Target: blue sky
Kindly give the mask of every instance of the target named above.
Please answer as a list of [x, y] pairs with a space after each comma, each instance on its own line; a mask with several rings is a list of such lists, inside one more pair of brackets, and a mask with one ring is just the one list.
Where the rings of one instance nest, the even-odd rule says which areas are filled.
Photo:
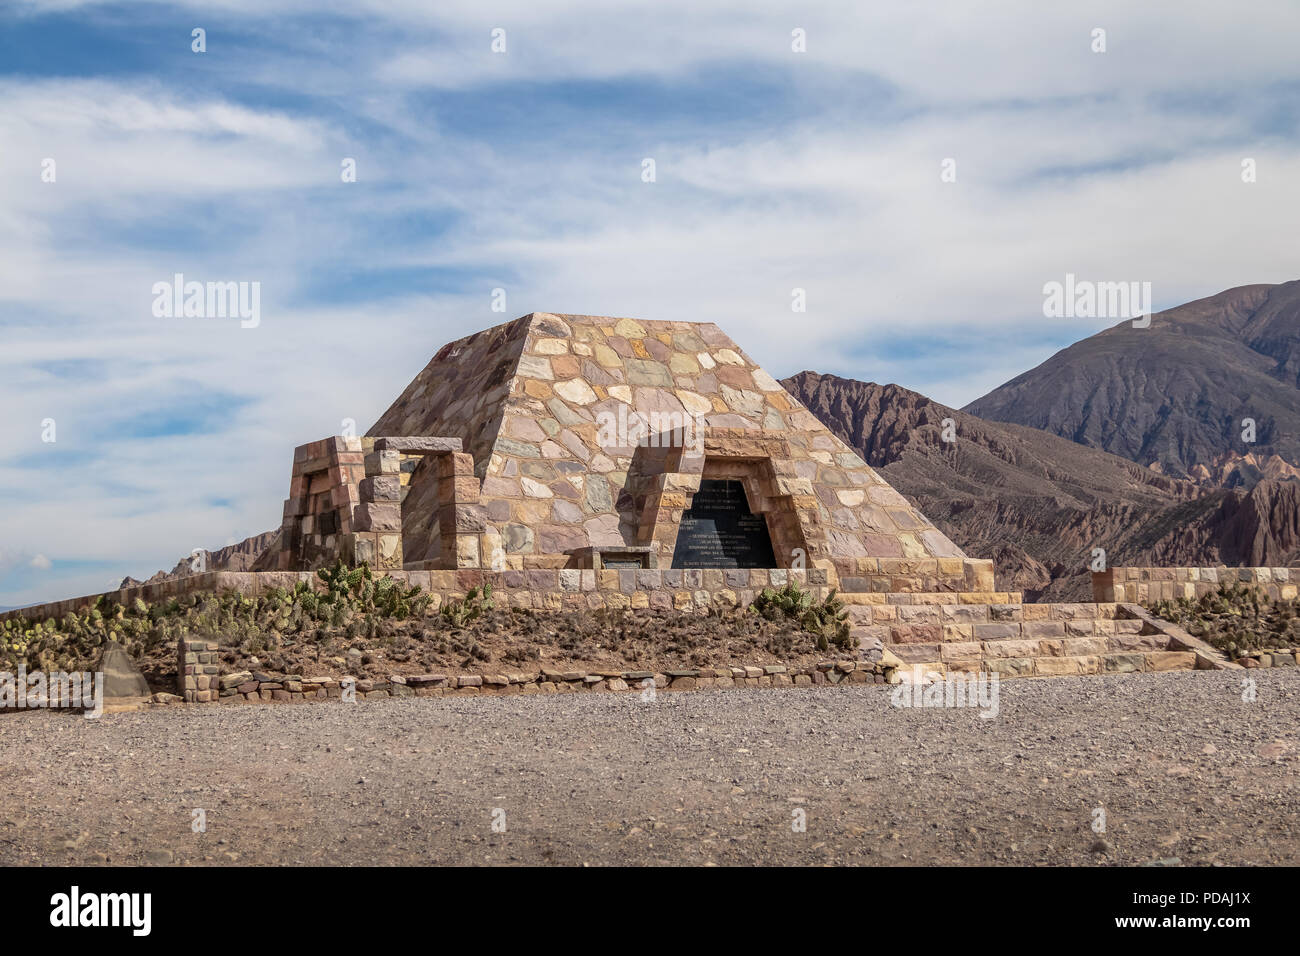
[[[8, 506], [0, 543], [0, 606], [105, 590], [127, 573], [142, 578], [198, 547], [217, 547], [278, 526], [293, 445], [338, 432], [348, 417], [364, 431], [443, 342], [533, 310], [716, 321], [777, 377], [807, 368], [909, 387], [958, 407], [1113, 320], [1044, 320], [1042, 285], [1065, 276], [1151, 281], [1157, 309], [1243, 284], [1297, 279], [1292, 232], [1299, 170], [1295, 3], [990, 3], [924, 3], [472, 2], [249, 0], [155, 4], [20, 0], [0, 8], [0, 489]], [[179, 272], [191, 280], [260, 282], [261, 322], [153, 316], [151, 287]], [[1257, 160], [1258, 182], [1241, 183], [1242, 158]], [[791, 313], [792, 289], [806, 289], [807, 313]], [[491, 311], [492, 289], [506, 289], [506, 314]], [[940, 182], [940, 163], [956, 159], [957, 181]], [[191, 51], [192, 29], [205, 29], [207, 52]], [[356, 160], [357, 182], [341, 181], [343, 159]], [[1092, 52], [1094, 28], [1106, 29], [1106, 52]], [[792, 30], [806, 31], [807, 52], [792, 51]], [[643, 159], [655, 159], [656, 181], [641, 181]], [[505, 30], [505, 53], [490, 49], [496, 28]], [[55, 181], [41, 181], [44, 160], [55, 161]]]

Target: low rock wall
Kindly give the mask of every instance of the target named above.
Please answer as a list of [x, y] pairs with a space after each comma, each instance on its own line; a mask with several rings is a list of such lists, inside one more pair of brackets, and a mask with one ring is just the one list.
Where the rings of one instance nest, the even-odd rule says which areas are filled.
[[1300, 569], [1262, 567], [1236, 568], [1220, 567], [1118, 567], [1092, 573], [1093, 595], [1097, 602], [1127, 602], [1146, 604], [1161, 600], [1196, 599], [1218, 590], [1223, 585], [1239, 584], [1257, 590], [1275, 600], [1295, 599], [1300, 591]]

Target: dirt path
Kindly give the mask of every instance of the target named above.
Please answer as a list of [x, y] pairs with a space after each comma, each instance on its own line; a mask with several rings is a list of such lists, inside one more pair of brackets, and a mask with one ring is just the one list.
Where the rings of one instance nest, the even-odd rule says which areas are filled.
[[[1300, 671], [1256, 671], [1257, 701], [1243, 703], [1240, 672], [1190, 672], [1004, 682], [997, 719], [981, 719], [974, 710], [902, 710], [891, 707], [889, 689], [871, 686], [666, 693], [647, 703], [634, 693], [173, 709], [108, 716], [96, 721], [47, 712], [0, 718], [0, 864], [73, 863], [287, 864], [556, 863], [564, 864], [947, 863], [1095, 864], [1179, 857], [1185, 863], [1300, 863]], [[1109, 853], [1094, 852], [1093, 813], [1105, 809]], [[206, 810], [207, 833], [190, 830], [194, 808]], [[806, 814], [807, 832], [791, 831], [799, 808]], [[493, 832], [495, 808], [504, 811], [505, 832]]]

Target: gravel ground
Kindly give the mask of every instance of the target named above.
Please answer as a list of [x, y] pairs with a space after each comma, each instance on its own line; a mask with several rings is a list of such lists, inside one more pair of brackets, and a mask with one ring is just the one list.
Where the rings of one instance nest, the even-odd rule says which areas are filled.
[[[187, 708], [105, 716], [96, 722], [49, 711], [0, 718], [0, 864], [165, 863], [230, 864], [1130, 864], [1177, 857], [1186, 865], [1300, 863], [1300, 671], [1255, 671], [1257, 701], [1242, 702], [1242, 672], [1185, 672], [1004, 682], [997, 719], [981, 719], [975, 710], [897, 710], [882, 686], [661, 693], [651, 702], [626, 694]], [[1100, 839], [1090, 828], [1096, 807], [1106, 810], [1107, 833]], [[206, 810], [206, 834], [190, 830], [194, 808]], [[799, 808], [806, 814], [806, 833], [791, 830]], [[505, 833], [492, 830], [496, 808], [504, 812]]]

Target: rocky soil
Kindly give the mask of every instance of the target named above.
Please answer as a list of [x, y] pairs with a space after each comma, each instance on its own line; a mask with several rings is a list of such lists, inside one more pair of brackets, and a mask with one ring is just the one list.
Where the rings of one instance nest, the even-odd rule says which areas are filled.
[[[635, 695], [405, 699], [382, 702], [192, 707], [106, 716], [97, 721], [46, 711], [6, 719], [0, 741], [0, 864], [564, 864], [1137, 864], [1177, 858], [1184, 864], [1294, 864], [1300, 861], [1300, 683], [1297, 671], [1255, 671], [1256, 700], [1245, 703], [1241, 671], [1165, 673], [1005, 682], [997, 719], [981, 719], [974, 710], [906, 710], [890, 706], [890, 688], [870, 687], [659, 693], [652, 702]], [[195, 808], [206, 810], [207, 833], [190, 831]], [[1089, 828], [1098, 806], [1107, 814], [1104, 836]], [[791, 832], [797, 809], [806, 812], [807, 832]]]

